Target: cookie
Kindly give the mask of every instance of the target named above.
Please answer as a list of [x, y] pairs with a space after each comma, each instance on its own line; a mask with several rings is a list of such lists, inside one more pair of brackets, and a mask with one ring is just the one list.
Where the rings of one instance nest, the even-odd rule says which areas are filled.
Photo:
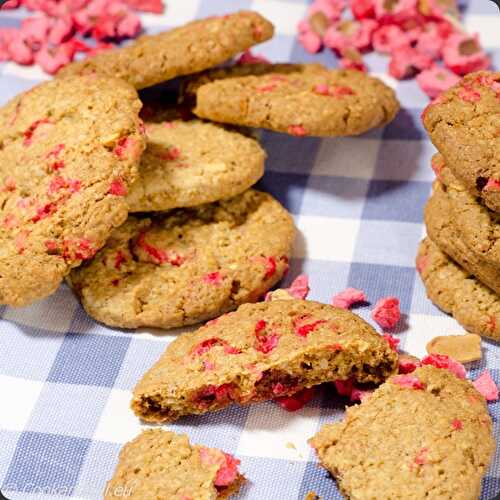
[[322, 464], [335, 478], [344, 497], [361, 500], [384, 499], [443, 499], [470, 500], [479, 498], [482, 478], [486, 473], [496, 445], [492, 433], [492, 422], [484, 399], [469, 381], [460, 379], [445, 369], [426, 366], [410, 374], [393, 376], [361, 404], [348, 408], [343, 421], [325, 425], [310, 441]]
[[0, 257], [0, 303], [16, 306], [26, 305], [53, 293], [69, 270], [92, 256], [105, 242], [113, 228], [123, 223], [127, 216], [128, 208], [124, 198], [128, 187], [137, 177], [137, 165], [145, 143], [138, 114], [141, 104], [134, 89], [120, 80], [92, 75], [83, 77], [72, 77], [44, 83], [16, 97], [0, 109], [0, 245], [2, 249]]
[[105, 500], [124, 498], [135, 500], [165, 499], [172, 500], [205, 500], [226, 499], [237, 493], [245, 478], [238, 471], [239, 460], [220, 450], [197, 445], [192, 445], [186, 435], [158, 429], [147, 429], [122, 448], [117, 466], [112, 478], [107, 484], [103, 495]]
[[420, 245], [417, 260], [417, 269], [420, 274], [428, 296], [432, 302], [445, 312], [450, 314], [468, 331], [500, 341], [500, 299], [498, 295], [472, 275], [457, 264], [439, 249], [440, 248], [427, 237]]
[[301, 71], [283, 74], [277, 67], [274, 73], [238, 77], [224, 78], [201, 85], [196, 92], [196, 106], [193, 111], [197, 116], [219, 122], [254, 127], [261, 127], [298, 136], [333, 136], [358, 135], [372, 128], [387, 124], [393, 119], [400, 107], [393, 91], [381, 81], [358, 71], [317, 69], [316, 64], [311, 71], [305, 64]]
[[145, 326], [169, 328], [197, 323], [217, 316], [222, 313], [236, 308], [240, 303], [256, 301], [280, 280], [287, 269], [294, 230], [292, 219], [286, 210], [268, 194], [250, 190], [232, 199], [189, 209], [180, 209], [155, 217], [129, 217], [128, 221], [114, 232], [101, 252], [87, 265], [73, 271], [69, 281], [81, 298], [83, 305], [90, 316], [108, 325], [127, 328]]
[[443, 155], [449, 167], [456, 176], [473, 195], [480, 196], [491, 210], [500, 211], [500, 74], [483, 71], [466, 75], [460, 83], [440, 95], [423, 113], [423, 122], [433, 143]]
[[78, 74], [96, 71], [123, 79], [139, 90], [173, 78], [201, 71], [219, 64], [254, 45], [270, 39], [274, 32], [273, 25], [259, 14], [251, 11], [241, 11], [232, 14], [194, 21], [175, 29], [155, 35], [143, 36], [128, 46], [103, 52], [83, 61], [75, 62], [62, 69], [57, 75]]
[[450, 168], [446, 165], [442, 156], [438, 154], [433, 159], [433, 165], [439, 173], [439, 178], [443, 186], [443, 194], [447, 197], [453, 216], [454, 223], [464, 242], [477, 256], [495, 266], [500, 267], [500, 214], [489, 209], [475, 196], [471, 194], [453, 174]]
[[198, 120], [186, 121], [176, 120], [160, 123], [146, 123], [147, 146], [139, 167], [139, 179], [131, 188], [126, 199], [131, 212], [158, 211], [198, 205], [236, 196], [246, 190], [259, 180], [263, 173], [266, 154], [257, 141], [236, 132], [227, 130], [217, 125]]
[[195, 107], [196, 103], [196, 93], [201, 86], [216, 81], [249, 76], [261, 76], [278, 74], [282, 76], [292, 77], [293, 75], [300, 74], [307, 72], [316, 72], [323, 73], [328, 70], [321, 64], [304, 64], [282, 63], [271, 64], [269, 63], [253, 63], [251, 64], [237, 64], [226, 67], [213, 68], [190, 76], [181, 83], [179, 97], [179, 104]]
[[433, 193], [427, 203], [424, 215], [427, 232], [430, 238], [447, 254], [462, 267], [475, 276], [482, 282], [497, 293], [500, 293], [500, 267], [494, 266], [472, 252], [464, 242], [456, 228], [454, 215], [451, 208], [442, 184], [438, 181], [434, 184]]
[[305, 388], [328, 382], [353, 378], [359, 382], [380, 383], [397, 370], [397, 355], [388, 342], [363, 320], [349, 311], [316, 302], [301, 300], [275, 300], [261, 303], [242, 305], [239, 309], [207, 324], [194, 332], [183, 334], [170, 344], [158, 362], [145, 374], [134, 390], [132, 408], [139, 417], [148, 422], [171, 422], [185, 415], [200, 414], [221, 409], [232, 403], [244, 404], [294, 394]]

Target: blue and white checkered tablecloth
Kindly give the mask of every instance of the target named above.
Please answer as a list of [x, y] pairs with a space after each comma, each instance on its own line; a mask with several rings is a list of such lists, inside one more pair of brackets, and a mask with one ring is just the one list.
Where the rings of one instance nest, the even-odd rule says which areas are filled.
[[[299, 231], [286, 284], [301, 271], [309, 274], [312, 287], [310, 298], [328, 303], [332, 295], [348, 286], [364, 289], [372, 303], [382, 296], [393, 295], [400, 297], [405, 319], [398, 335], [403, 349], [422, 357], [427, 341], [437, 335], [461, 332], [460, 326], [430, 303], [414, 268], [415, 250], [424, 233], [421, 215], [433, 181], [430, 159], [434, 150], [421, 125], [420, 114], [428, 100], [413, 81], [399, 83], [385, 74], [387, 59], [373, 54], [367, 57], [371, 71], [395, 88], [403, 107], [396, 120], [384, 129], [373, 131], [361, 137], [321, 140], [314, 138], [299, 139], [265, 131], [260, 137], [268, 153], [267, 172], [259, 187], [275, 195], [293, 214]], [[9, 499], [54, 499], [69, 496], [76, 499], [100, 499], [106, 481], [112, 475], [121, 445], [138, 434], [142, 426], [129, 409], [130, 391], [146, 369], [158, 358], [175, 334], [144, 330], [134, 333], [106, 328], [88, 317], [67, 287], [63, 287], [53, 296], [26, 309], [0, 308], [0, 488]], [[301, 411], [289, 414], [272, 402], [230, 409], [202, 417], [183, 419], [168, 428], [188, 434], [194, 442], [221, 448], [238, 456], [248, 481], [238, 498], [256, 500], [301, 499], [312, 490], [326, 500], [341, 498], [333, 482], [318, 464], [306, 442], [323, 423], [342, 417], [342, 402], [325, 391]], [[201, 17], [247, 8], [259, 11], [275, 23], [277, 35], [255, 51], [275, 61], [318, 61], [334, 67], [335, 58], [330, 51], [312, 57], [295, 41], [296, 25], [307, 9], [306, 0], [169, 0], [165, 15], [142, 15], [144, 26], [152, 33]], [[500, 67], [500, 13], [490, 0], [473, 0], [466, 7], [465, 23], [470, 31], [478, 31], [496, 66]], [[46, 77], [38, 70], [8, 63], [0, 65], [0, 99], [2, 103]], [[500, 346], [483, 340], [483, 360], [472, 365], [469, 376], [475, 377], [487, 366], [500, 384]], [[492, 499], [500, 490], [500, 453], [498, 449], [485, 482], [481, 499]], [[0, 12], [0, 26], [17, 26], [25, 13], [21, 11]], [[494, 419], [496, 436], [500, 437], [500, 403], [489, 404]], [[369, 307], [355, 310], [369, 321]]]

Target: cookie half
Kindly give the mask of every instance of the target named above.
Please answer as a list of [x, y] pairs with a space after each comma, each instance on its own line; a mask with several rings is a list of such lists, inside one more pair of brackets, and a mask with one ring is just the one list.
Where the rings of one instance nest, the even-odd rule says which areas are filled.
[[61, 70], [57, 75], [77, 74], [99, 72], [123, 79], [138, 89], [148, 87], [184, 75], [198, 72], [222, 63], [240, 52], [271, 38], [274, 32], [273, 25], [258, 13], [250, 11], [241, 11], [231, 14], [194, 21], [175, 29], [155, 35], [142, 36], [128, 46], [104, 52], [86, 60], [72, 63]]
[[171, 422], [184, 415], [200, 414], [221, 409], [232, 403], [242, 404], [291, 395], [305, 388], [328, 382], [353, 378], [357, 381], [380, 383], [396, 371], [397, 355], [385, 339], [363, 320], [349, 311], [311, 301], [295, 300], [274, 300], [255, 304], [245, 304], [235, 311], [208, 323], [193, 333], [185, 333], [169, 345], [161, 358], [144, 376], [134, 390], [132, 408], [137, 415], [147, 422]]
[[362, 500], [400, 498], [416, 500], [426, 498], [468, 500], [479, 498], [482, 478], [487, 471], [495, 446], [492, 430], [492, 422], [484, 399], [468, 380], [460, 380], [448, 370], [427, 366], [407, 375], [397, 375], [391, 378], [361, 404], [349, 408], [342, 422], [325, 425], [310, 441], [322, 464], [335, 478], [344, 497]]
[[442, 94], [426, 108], [422, 116], [424, 124], [433, 143], [444, 156], [449, 168], [473, 195], [480, 196], [491, 210], [500, 211], [500, 72], [481, 71], [467, 75], [458, 84]]
[[160, 211], [203, 204], [233, 197], [248, 189], [260, 179], [264, 171], [265, 153], [256, 140], [214, 124], [197, 120], [187, 121], [175, 120], [161, 123], [146, 123], [147, 145], [139, 167], [139, 178], [130, 190], [127, 199], [131, 212]]
[[128, 208], [124, 198], [128, 187], [137, 178], [137, 165], [145, 144], [138, 115], [141, 105], [135, 90], [123, 81], [95, 75], [64, 78], [42, 84], [16, 97], [0, 110], [0, 278], [0, 303], [18, 306], [25, 305], [51, 294], [71, 268], [90, 258], [102, 247], [113, 228], [123, 223], [127, 216]]
[[445, 312], [450, 314], [468, 331], [499, 341], [500, 337], [500, 297], [489, 288], [484, 285], [476, 278], [457, 264], [438, 248], [428, 237], [420, 244], [416, 264], [426, 289], [428, 296], [432, 302]]
[[219, 122], [252, 127], [261, 127], [298, 136], [335, 136], [358, 135], [372, 128], [387, 124], [393, 119], [399, 108], [399, 104], [392, 89], [385, 85], [382, 81], [358, 71], [318, 69], [318, 65], [312, 65], [312, 69], [308, 69], [308, 65], [303, 65], [301, 71], [291, 72], [283, 72], [278, 65], [275, 72], [246, 76], [227, 77], [201, 85], [196, 92], [196, 106], [193, 111], [197, 116]]
[[288, 212], [268, 194], [250, 190], [232, 199], [191, 209], [180, 209], [154, 218], [132, 217], [112, 234], [105, 247], [86, 265], [73, 271], [70, 276], [70, 283], [79, 295], [87, 312], [97, 320], [111, 326], [130, 328], [145, 326], [171, 328], [200, 322], [236, 308], [240, 303], [256, 301], [280, 279], [288, 268], [288, 260], [294, 235], [294, 225]]
[[433, 193], [427, 203], [425, 209], [424, 217], [428, 235], [439, 247], [443, 251], [462, 267], [475, 276], [483, 283], [497, 293], [500, 293], [500, 268], [489, 263], [474, 253], [464, 242], [455, 224], [455, 217], [451, 206], [443, 186], [438, 180], [433, 186]]
[[489, 209], [475, 196], [471, 194], [459, 180], [453, 174], [450, 168], [446, 165], [442, 156], [438, 154], [433, 158], [433, 165], [439, 174], [439, 178], [443, 187], [442, 191], [447, 198], [453, 214], [454, 223], [464, 242], [477, 256], [496, 267], [500, 267], [500, 214]]
[[103, 495], [106, 500], [126, 497], [132, 500], [160, 499], [179, 500], [205, 500], [226, 499], [237, 493], [245, 478], [238, 471], [239, 460], [219, 450], [198, 445], [192, 445], [186, 435], [158, 429], [148, 429], [122, 448], [117, 466], [112, 478], [107, 484]]

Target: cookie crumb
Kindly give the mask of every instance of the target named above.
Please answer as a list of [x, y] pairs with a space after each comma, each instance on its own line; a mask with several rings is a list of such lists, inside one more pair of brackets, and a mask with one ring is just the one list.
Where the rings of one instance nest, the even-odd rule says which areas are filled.
[[478, 360], [482, 358], [481, 349], [481, 337], [476, 334], [465, 334], [463, 335], [458, 335], [440, 336], [434, 337], [431, 341], [427, 343], [426, 348], [428, 354], [439, 354], [446, 355], [462, 363], [470, 362]]
[[320, 499], [322, 498], [313, 491], [309, 491], [304, 498], [304, 500], [322, 500]]

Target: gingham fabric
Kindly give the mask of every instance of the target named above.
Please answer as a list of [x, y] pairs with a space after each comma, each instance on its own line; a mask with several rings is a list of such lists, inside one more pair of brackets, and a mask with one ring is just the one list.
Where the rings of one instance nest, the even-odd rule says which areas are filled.
[[[426, 342], [434, 336], [461, 332], [460, 326], [430, 303], [414, 267], [415, 250], [424, 233], [421, 215], [434, 177], [429, 163], [434, 150], [418, 118], [428, 100], [413, 82], [398, 82], [385, 75], [387, 59], [373, 54], [367, 57], [370, 69], [395, 88], [403, 107], [396, 120], [383, 130], [373, 131], [358, 138], [327, 139], [295, 138], [263, 131], [261, 140], [268, 153], [267, 172], [259, 187], [273, 194], [293, 213], [299, 231], [286, 284], [301, 271], [310, 274], [312, 299], [328, 302], [333, 294], [350, 285], [365, 290], [372, 304], [381, 297], [392, 295], [400, 297], [404, 318], [397, 334], [403, 349], [415, 355], [424, 356]], [[106, 328], [88, 317], [70, 291], [64, 285], [54, 296], [25, 309], [0, 308], [0, 488], [8, 499], [54, 499], [69, 496], [76, 499], [98, 499], [114, 470], [121, 445], [138, 434], [142, 426], [129, 409], [130, 391], [147, 368], [157, 359], [176, 334], [144, 330], [134, 333]], [[326, 500], [342, 498], [333, 482], [318, 464], [306, 442], [323, 423], [341, 418], [344, 404], [326, 389], [301, 411], [289, 414], [272, 402], [230, 409], [202, 417], [183, 419], [168, 428], [189, 434], [193, 442], [223, 449], [241, 458], [241, 469], [249, 480], [237, 498], [256, 500], [301, 499], [311, 490]], [[306, 0], [169, 0], [165, 15], [142, 15], [146, 30], [152, 33], [202, 17], [248, 8], [259, 11], [275, 23], [277, 35], [254, 51], [276, 61], [319, 61], [334, 67], [336, 58], [329, 51], [315, 56], [308, 55], [296, 41], [296, 25], [306, 12]], [[500, 67], [500, 15], [493, 1], [475, 0], [466, 6], [465, 24], [470, 31], [480, 31], [484, 46], [490, 51], [496, 67]], [[22, 68], [11, 63], [0, 65], [0, 98], [3, 102], [45, 77], [35, 68]], [[500, 384], [500, 346], [483, 339], [483, 359], [470, 367], [469, 375], [474, 379], [486, 366]], [[492, 499], [500, 490], [500, 456], [498, 449], [483, 487], [482, 499]], [[0, 26], [17, 26], [25, 13], [19, 11], [0, 12]], [[496, 435], [500, 438], [500, 403], [490, 404]], [[370, 306], [355, 311], [369, 321]]]

